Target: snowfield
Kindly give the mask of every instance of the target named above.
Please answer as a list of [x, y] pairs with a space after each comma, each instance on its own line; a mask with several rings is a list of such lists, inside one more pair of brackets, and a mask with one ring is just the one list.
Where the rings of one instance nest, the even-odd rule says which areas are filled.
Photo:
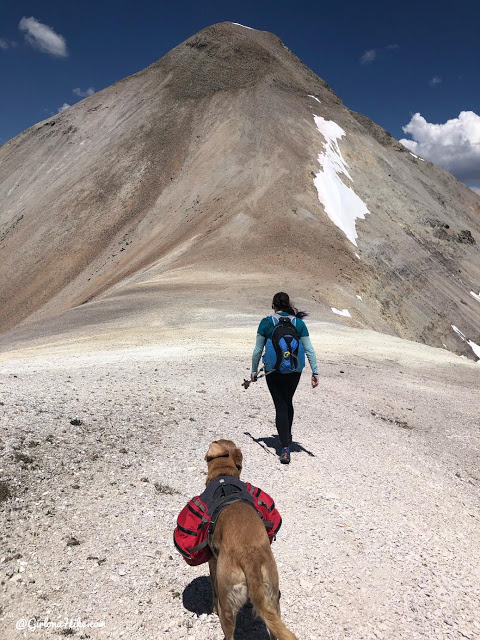
[[349, 240], [357, 247], [357, 235], [355, 225], [356, 218], [364, 219], [369, 212], [365, 204], [356, 194], [351, 187], [346, 186], [340, 177], [341, 174], [345, 175], [349, 180], [353, 182], [341, 153], [338, 141], [345, 135], [345, 131], [334, 122], [326, 120], [322, 117], [314, 115], [314, 120], [318, 130], [322, 133], [326, 141], [324, 145], [325, 152], [318, 154], [318, 161], [322, 169], [314, 178], [314, 183], [318, 193], [319, 200], [323, 205], [327, 214], [334, 224], [343, 231]]

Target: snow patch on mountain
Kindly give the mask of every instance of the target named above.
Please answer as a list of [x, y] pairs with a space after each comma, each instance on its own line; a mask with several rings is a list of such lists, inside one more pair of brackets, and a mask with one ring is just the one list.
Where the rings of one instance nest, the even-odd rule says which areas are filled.
[[455, 332], [463, 341], [467, 343], [475, 354], [479, 359], [477, 362], [480, 363], [480, 346], [475, 343], [467, 338], [463, 332], [453, 325], [451, 325], [452, 328]]
[[346, 309], [340, 310], [332, 307], [331, 309], [333, 313], [334, 313], [341, 316], [347, 317], [351, 317], [351, 315], [348, 309]]
[[250, 29], [251, 30], [255, 30], [252, 28], [239, 23], [233, 22], [232, 24], [243, 27], [244, 28]]
[[318, 161], [322, 169], [314, 178], [314, 184], [317, 190], [319, 199], [332, 222], [345, 234], [352, 244], [357, 245], [356, 240], [358, 236], [354, 223], [357, 218], [364, 219], [366, 214], [370, 213], [365, 204], [350, 187], [344, 184], [340, 177], [341, 174], [345, 175], [352, 183], [353, 181], [347, 169], [347, 165], [342, 156], [338, 142], [345, 134], [344, 130], [334, 122], [326, 120], [322, 117], [314, 115], [315, 124], [326, 140], [324, 146], [325, 152], [318, 155]]

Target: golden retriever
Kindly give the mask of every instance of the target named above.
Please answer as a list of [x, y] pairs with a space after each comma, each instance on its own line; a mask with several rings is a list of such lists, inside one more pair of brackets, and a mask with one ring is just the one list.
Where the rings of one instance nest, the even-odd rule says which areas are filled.
[[[256, 612], [264, 620], [272, 640], [297, 640], [296, 636], [286, 628], [280, 617], [278, 570], [271, 549], [268, 536], [263, 522], [253, 507], [245, 502], [235, 502], [224, 508], [219, 515], [213, 536], [211, 546], [214, 557], [209, 561], [214, 610], [218, 613], [226, 640], [234, 640], [234, 634], [237, 614], [240, 608], [250, 600]], [[211, 443], [205, 458], [208, 465], [206, 484], [218, 476], [231, 476], [239, 478], [242, 467], [243, 456], [241, 451], [233, 441], [221, 439]]]

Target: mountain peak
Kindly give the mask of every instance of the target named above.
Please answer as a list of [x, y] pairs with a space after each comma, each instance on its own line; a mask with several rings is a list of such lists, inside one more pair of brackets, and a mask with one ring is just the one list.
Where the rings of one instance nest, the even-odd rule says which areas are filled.
[[471, 344], [480, 344], [477, 295], [479, 274], [480, 210], [478, 197], [448, 173], [416, 158], [379, 126], [346, 108], [338, 97], [273, 34], [226, 22], [209, 26], [183, 42], [150, 67], [99, 92], [45, 122], [36, 125], [0, 147], [0, 260], [6, 275], [0, 287], [0, 325], [5, 329], [51, 317], [84, 325], [146, 313], [138, 323], [164, 315], [169, 300], [182, 296], [188, 309], [225, 307], [240, 310], [280, 289], [292, 291], [323, 320], [339, 320], [335, 313], [342, 309], [342, 322], [441, 346], [472, 357]]
[[200, 98], [210, 96], [219, 91], [229, 91], [255, 86], [260, 82], [275, 83], [279, 86], [291, 87], [295, 86], [302, 91], [312, 92], [317, 87], [330, 91], [328, 85], [317, 76], [294, 55], [275, 34], [250, 28], [230, 22], [223, 22], [208, 26], [181, 43], [160, 60], [146, 70], [160, 66], [164, 70], [168, 69], [175, 77], [171, 85], [179, 99], [186, 97]]

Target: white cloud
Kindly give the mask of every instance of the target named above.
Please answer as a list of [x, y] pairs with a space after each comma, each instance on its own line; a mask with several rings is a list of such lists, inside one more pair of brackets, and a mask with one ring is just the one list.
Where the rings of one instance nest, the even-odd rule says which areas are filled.
[[79, 88], [75, 88], [72, 90], [74, 94], [78, 96], [83, 98], [88, 97], [94, 94], [95, 93], [95, 89], [93, 87], [89, 87], [84, 91]]
[[360, 61], [363, 64], [367, 64], [372, 62], [376, 59], [377, 55], [377, 53], [375, 49], [371, 49], [364, 52], [365, 53], [361, 56]]
[[25, 39], [32, 47], [42, 52], [50, 54], [57, 57], [64, 57], [68, 56], [65, 38], [57, 33], [50, 27], [41, 23], [33, 17], [27, 18], [23, 17], [20, 21], [19, 25], [19, 29], [25, 32]]
[[12, 40], [8, 40], [0, 37], [0, 49], [2, 50], [6, 50], [10, 48], [14, 48], [17, 46], [17, 42]]
[[398, 44], [389, 44], [382, 48], [366, 50], [360, 58], [361, 64], [368, 64], [376, 60], [378, 56], [383, 54], [384, 51], [391, 52], [396, 51], [400, 48]]
[[59, 107], [57, 111], [60, 112], [61, 112], [69, 108], [71, 105], [67, 103], [65, 103], [60, 107]]
[[480, 195], [480, 187], [478, 187], [470, 186], [470, 189], [479, 195]]
[[443, 80], [440, 76], [434, 75], [429, 82], [429, 85], [432, 86], [437, 86], [435, 85], [440, 84], [444, 81]]
[[457, 118], [452, 119], [443, 124], [434, 124], [428, 122], [417, 112], [403, 129], [406, 134], [410, 134], [414, 140], [403, 139], [399, 141], [411, 151], [445, 168], [462, 181], [480, 181], [480, 116], [472, 111], [462, 111]]

